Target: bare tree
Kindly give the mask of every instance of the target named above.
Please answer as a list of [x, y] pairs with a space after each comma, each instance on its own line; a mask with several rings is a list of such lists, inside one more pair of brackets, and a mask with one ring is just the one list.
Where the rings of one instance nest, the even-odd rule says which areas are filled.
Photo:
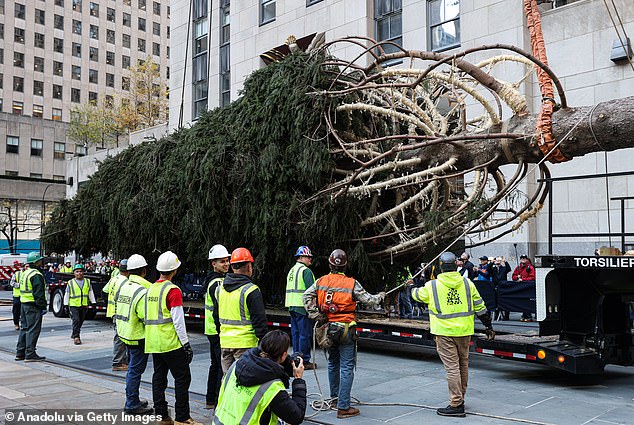
[[38, 230], [41, 226], [39, 219], [40, 215], [40, 211], [35, 211], [33, 204], [28, 201], [20, 200], [6, 200], [0, 200], [0, 232], [7, 241], [9, 252], [13, 254], [17, 253], [18, 248], [17, 243], [19, 234], [25, 232]]

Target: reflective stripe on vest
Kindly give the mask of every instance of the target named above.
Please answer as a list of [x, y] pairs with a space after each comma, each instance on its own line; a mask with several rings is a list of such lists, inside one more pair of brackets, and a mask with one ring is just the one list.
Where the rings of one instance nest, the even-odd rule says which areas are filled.
[[320, 309], [327, 304], [327, 294], [332, 293], [331, 304], [336, 305], [336, 312], [326, 311], [326, 315], [330, 322], [350, 323], [355, 321], [355, 315], [356, 303], [353, 298], [355, 280], [340, 273], [331, 273], [320, 278], [316, 283], [316, 288], [318, 305]]
[[85, 277], [83, 281], [83, 285], [80, 289], [78, 281], [74, 278], [68, 281], [67, 290], [69, 290], [69, 300], [68, 305], [75, 307], [88, 306], [88, 300], [90, 288], [90, 280]]
[[218, 287], [217, 295], [219, 319], [221, 327], [220, 330], [220, 339], [221, 347], [226, 348], [249, 348], [257, 346], [258, 341], [250, 317], [250, 313], [246, 304], [246, 300], [249, 294], [259, 289], [254, 283], [248, 283], [232, 292], [226, 291], [223, 285]]
[[204, 333], [207, 335], [216, 335], [218, 334], [215, 321], [213, 315], [215, 308], [213, 301], [209, 293], [210, 288], [215, 284], [221, 285], [224, 280], [225, 279], [221, 277], [217, 277], [209, 282], [206, 292], [205, 305], [205, 329]]
[[[12, 290], [12, 296], [17, 298], [20, 297], [20, 288], [18, 287], [13, 287]], [[19, 286], [19, 277], [21, 273], [19, 270], [15, 272], [14, 276], [15, 278], [15, 282], [17, 282]]]
[[116, 312], [115, 316], [117, 333], [121, 340], [129, 345], [138, 345], [138, 340], [145, 339], [144, 326], [136, 313], [138, 303], [142, 301], [147, 291], [143, 286], [130, 282], [121, 285], [117, 292], [116, 305]]
[[146, 293], [144, 300], [145, 304], [143, 309], [144, 313], [145, 335], [145, 353], [164, 353], [172, 351], [182, 347], [181, 343], [174, 327], [170, 311], [167, 307], [167, 295], [171, 289], [181, 289], [169, 281], [164, 281], [152, 284]]
[[22, 303], [35, 302], [35, 300], [32, 291], [33, 293], [31, 278], [37, 274], [42, 274], [36, 269], [29, 269], [20, 273], [19, 279], [20, 277], [19, 285], [20, 283], [20, 300]]
[[302, 296], [306, 289], [306, 284], [304, 280], [304, 271], [308, 269], [308, 267], [302, 263], [296, 262], [287, 275], [287, 282], [285, 294], [285, 307], [294, 307], [298, 306], [303, 307]]
[[[235, 373], [236, 362], [234, 363], [225, 376], [220, 393], [218, 407], [212, 423], [216, 425], [259, 425], [262, 416], [276, 395], [281, 391], [285, 391], [284, 385], [279, 379], [275, 379], [256, 386], [246, 387], [238, 385]], [[274, 425], [278, 423], [278, 417], [271, 411], [270, 425]]]
[[106, 317], [113, 317], [115, 313], [116, 307], [116, 300], [118, 296], [118, 293], [122, 285], [128, 282], [128, 279], [122, 275], [118, 275], [111, 279], [109, 283], [108, 302], [106, 314]]
[[475, 314], [473, 308], [471, 294], [471, 289], [467, 278], [463, 278], [467, 301], [467, 311], [463, 312], [459, 312], [447, 314], [443, 314], [441, 308], [439, 301], [439, 297], [437, 289], [437, 280], [432, 280], [431, 285], [434, 302], [437, 312], [433, 312], [430, 308], [429, 313], [435, 316], [440, 319], [449, 319], [461, 317], [466, 317], [471, 316]]

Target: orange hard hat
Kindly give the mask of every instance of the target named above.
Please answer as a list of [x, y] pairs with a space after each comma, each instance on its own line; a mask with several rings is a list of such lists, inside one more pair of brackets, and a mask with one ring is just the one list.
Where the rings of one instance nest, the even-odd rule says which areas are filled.
[[249, 262], [253, 263], [254, 261], [253, 257], [249, 250], [245, 248], [241, 247], [237, 248], [232, 252], [230, 260], [230, 264], [234, 264], [238, 263]]

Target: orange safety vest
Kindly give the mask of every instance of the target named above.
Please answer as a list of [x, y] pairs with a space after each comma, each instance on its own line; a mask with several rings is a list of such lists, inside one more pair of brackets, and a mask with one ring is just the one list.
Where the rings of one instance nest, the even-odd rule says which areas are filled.
[[[355, 321], [355, 315], [356, 303], [353, 299], [353, 295], [355, 280], [340, 273], [331, 273], [320, 278], [316, 283], [318, 304], [320, 308], [327, 315], [329, 322], [334, 322], [349, 323]], [[336, 308], [328, 308], [333, 304]]]

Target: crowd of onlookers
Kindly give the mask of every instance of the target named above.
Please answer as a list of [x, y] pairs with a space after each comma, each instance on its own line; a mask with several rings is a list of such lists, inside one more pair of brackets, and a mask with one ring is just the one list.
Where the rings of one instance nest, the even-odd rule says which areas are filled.
[[[84, 265], [84, 269], [86, 273], [110, 275], [115, 268], [118, 268], [118, 262], [113, 259], [106, 259], [99, 261], [91, 259], [77, 262]], [[46, 268], [49, 272], [55, 273], [59, 272], [64, 273], [73, 273], [73, 265], [70, 260], [63, 263], [47, 263]]]

